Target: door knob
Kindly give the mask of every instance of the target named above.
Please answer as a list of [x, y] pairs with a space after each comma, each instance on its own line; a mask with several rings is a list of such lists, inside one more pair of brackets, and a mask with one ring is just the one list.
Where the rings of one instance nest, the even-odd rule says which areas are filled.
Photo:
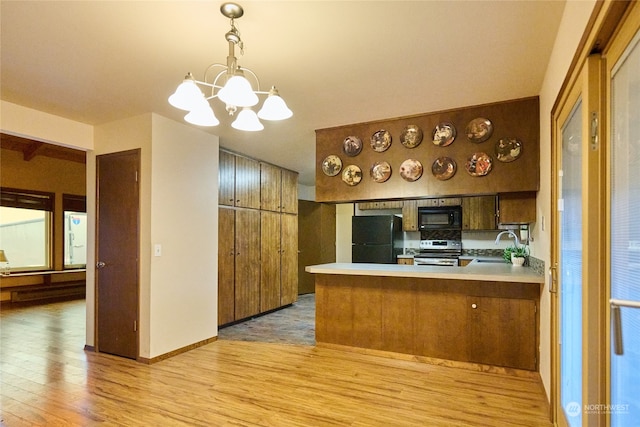
[[99, 268], [103, 268], [107, 265], [105, 264], [107, 263], [103, 262], [100, 261], [96, 263], [96, 268], [101, 269]]

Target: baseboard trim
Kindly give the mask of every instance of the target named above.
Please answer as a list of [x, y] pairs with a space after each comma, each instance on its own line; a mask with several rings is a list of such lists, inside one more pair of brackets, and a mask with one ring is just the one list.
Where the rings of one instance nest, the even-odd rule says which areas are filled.
[[86, 345], [84, 347], [84, 351], [89, 352], [95, 352], [95, 348], [94, 346]]
[[381, 357], [393, 359], [410, 361], [461, 369], [465, 369], [478, 372], [482, 372], [502, 374], [525, 378], [540, 379], [539, 372], [506, 367], [496, 366], [470, 362], [466, 362], [415, 355], [394, 352], [382, 350], [369, 349], [338, 344], [321, 342], [317, 342], [316, 347], [345, 351]]
[[137, 361], [146, 364], [153, 364], [161, 361], [175, 356], [192, 350], [197, 348], [214, 342], [218, 340], [218, 336], [216, 336], [192, 344], [172, 351], [152, 358], [137, 357]]

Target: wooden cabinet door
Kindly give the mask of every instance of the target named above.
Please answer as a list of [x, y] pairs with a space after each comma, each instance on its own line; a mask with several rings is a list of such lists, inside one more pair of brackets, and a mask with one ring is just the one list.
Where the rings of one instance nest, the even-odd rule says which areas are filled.
[[259, 210], [239, 209], [236, 212], [236, 230], [235, 247], [236, 251], [235, 266], [235, 315], [236, 321], [259, 313], [260, 307], [260, 216]]
[[218, 237], [218, 324], [223, 325], [235, 321], [235, 294], [234, 290], [235, 284], [235, 210], [227, 208], [219, 208]]
[[499, 210], [499, 223], [502, 224], [525, 223], [529, 224], [536, 221], [536, 192], [517, 192], [515, 193], [503, 193], [498, 196]]
[[466, 296], [452, 293], [426, 292], [419, 292], [416, 303], [416, 320], [414, 325], [416, 337], [416, 354], [445, 359], [463, 361], [467, 361], [467, 347], [468, 343], [466, 334], [467, 326]]
[[258, 161], [240, 156], [236, 156], [235, 161], [235, 206], [257, 209], [260, 209], [260, 165]]
[[260, 208], [264, 210], [279, 212], [282, 205], [281, 200], [282, 176], [281, 169], [275, 166], [265, 163], [261, 163], [260, 190], [261, 205]]
[[417, 200], [405, 200], [402, 207], [402, 215], [403, 231], [418, 231], [418, 207]]
[[298, 190], [297, 186], [298, 180], [298, 173], [291, 171], [282, 169], [282, 179], [281, 202], [281, 211], [285, 213], [296, 214], [298, 213]]
[[281, 296], [281, 305], [291, 304], [297, 300], [298, 290], [298, 219], [297, 215], [281, 214]]
[[218, 199], [220, 205], [234, 206], [235, 202], [235, 155], [232, 154], [225, 151], [219, 151], [219, 192]]
[[280, 306], [281, 296], [281, 269], [280, 265], [281, 261], [281, 214], [275, 212], [261, 211], [261, 239], [260, 243], [261, 251], [261, 260], [260, 264], [261, 268], [260, 283], [260, 308], [261, 312], [272, 310]]
[[487, 297], [477, 297], [467, 296], [467, 303], [468, 317], [469, 361], [473, 362], [531, 370], [536, 370], [537, 362], [536, 347], [537, 349], [536, 305], [534, 300]]
[[496, 219], [496, 196], [472, 196], [470, 197], [463, 197], [461, 202], [462, 206], [462, 230], [493, 230], [497, 228]]

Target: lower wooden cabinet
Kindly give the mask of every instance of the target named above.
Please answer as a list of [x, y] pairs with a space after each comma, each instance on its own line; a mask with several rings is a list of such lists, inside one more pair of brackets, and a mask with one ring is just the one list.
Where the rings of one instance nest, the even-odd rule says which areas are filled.
[[235, 210], [230, 208], [219, 208], [218, 223], [218, 324], [221, 325], [235, 321], [235, 214]]
[[534, 283], [520, 283], [367, 276], [332, 275], [316, 274], [316, 341], [451, 360], [530, 370], [537, 370], [538, 329], [537, 304], [540, 284]]
[[272, 212], [261, 211], [261, 234], [260, 245], [261, 249], [260, 268], [261, 272], [260, 279], [260, 311], [264, 312], [293, 303], [297, 300], [298, 290], [297, 222], [297, 216]]
[[260, 241], [260, 211], [251, 209], [237, 209], [236, 214], [235, 237], [236, 254], [235, 261], [235, 320], [242, 319], [258, 314], [260, 310], [260, 265], [257, 261], [260, 257], [260, 245], [256, 243]]
[[536, 348], [536, 301], [522, 299], [483, 297], [470, 297], [466, 297], [467, 313], [468, 355], [469, 361], [530, 370], [535, 370], [537, 365]]
[[298, 293], [297, 215], [251, 209], [228, 208], [219, 207], [218, 250], [218, 325], [224, 325], [296, 302]]
[[298, 219], [297, 215], [281, 214], [281, 254], [280, 258], [281, 266], [281, 298], [280, 302], [281, 306], [291, 304], [297, 300], [298, 292]]

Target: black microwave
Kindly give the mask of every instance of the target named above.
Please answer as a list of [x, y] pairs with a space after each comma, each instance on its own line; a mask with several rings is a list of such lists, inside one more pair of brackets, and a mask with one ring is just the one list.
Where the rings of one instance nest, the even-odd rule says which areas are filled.
[[422, 207], [418, 209], [418, 223], [420, 231], [427, 230], [461, 230], [462, 226], [462, 210], [461, 206], [445, 206], [441, 207]]

